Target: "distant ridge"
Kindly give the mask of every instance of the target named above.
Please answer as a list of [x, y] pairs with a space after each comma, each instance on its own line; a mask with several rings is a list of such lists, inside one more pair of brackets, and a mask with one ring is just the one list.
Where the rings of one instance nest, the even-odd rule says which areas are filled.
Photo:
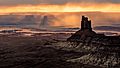
[[96, 30], [102, 30], [115, 31], [120, 31], [120, 27], [112, 26], [97, 26], [93, 28]]

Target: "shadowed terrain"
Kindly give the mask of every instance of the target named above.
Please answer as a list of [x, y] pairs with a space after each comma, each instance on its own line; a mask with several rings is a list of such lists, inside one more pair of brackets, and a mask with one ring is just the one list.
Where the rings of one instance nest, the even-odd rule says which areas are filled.
[[[52, 36], [44, 36], [44, 37], [40, 35], [38, 35], [31, 37], [19, 37], [19, 36], [17, 37], [13, 35], [1, 35], [0, 38], [0, 68], [57, 68], [55, 67], [60, 68], [96, 68], [95, 66], [87, 65], [78, 63], [66, 62], [67, 59], [70, 59], [79, 57], [88, 53], [81, 52], [83, 53], [79, 52], [69, 51], [65, 50], [57, 49], [53, 47], [52, 47], [51, 42], [56, 42], [56, 41], [51, 39], [51, 37]], [[55, 33], [52, 37], [53, 37], [54, 40], [54, 37], [53, 36], [60, 36], [56, 34]], [[48, 45], [51, 46], [51, 47], [46, 46]], [[65, 34], [61, 34], [64, 35], [65, 37]]]

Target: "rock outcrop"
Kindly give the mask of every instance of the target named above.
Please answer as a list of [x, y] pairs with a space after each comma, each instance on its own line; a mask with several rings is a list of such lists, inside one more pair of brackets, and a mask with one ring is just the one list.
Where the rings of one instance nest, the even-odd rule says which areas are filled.
[[94, 31], [93, 31], [91, 26], [91, 22], [90, 19], [89, 21], [87, 17], [83, 16], [82, 15], [81, 27], [82, 28], [66, 40], [72, 42], [75, 42], [82, 43], [80, 42], [85, 43], [89, 45], [89, 43], [94, 44], [108, 45], [110, 46], [110, 45], [114, 46], [112, 45], [116, 46], [120, 45], [120, 36], [106, 36], [103, 34], [98, 34]]

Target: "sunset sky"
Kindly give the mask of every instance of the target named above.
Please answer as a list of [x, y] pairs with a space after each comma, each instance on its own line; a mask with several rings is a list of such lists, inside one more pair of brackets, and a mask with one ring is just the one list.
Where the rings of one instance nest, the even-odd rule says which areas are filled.
[[94, 11], [109, 12], [120, 12], [120, 0], [0, 0], [0, 14], [8, 13], [17, 12], [74, 12], [89, 11]]
[[[0, 23], [5, 23], [9, 21], [13, 21], [11, 23], [15, 22], [17, 23], [21, 20], [23, 19], [24, 20], [27, 18], [25, 17], [14, 16], [14, 18], [11, 14], [13, 13], [13, 14], [17, 13], [21, 14], [26, 13], [23, 15], [28, 14], [30, 14], [30, 16], [32, 12], [38, 12], [39, 15], [42, 19], [42, 16], [44, 16], [44, 14], [41, 14], [39, 12], [46, 12], [45, 14], [48, 14], [48, 17], [50, 25], [54, 26], [58, 26], [73, 27], [79, 27], [80, 25], [81, 16], [84, 15], [89, 17], [92, 21], [93, 26], [100, 25], [108, 25], [119, 24], [120, 20], [120, 0], [0, 0], [0, 15], [10, 14], [11, 15], [9, 16], [1, 16], [0, 19]], [[70, 14], [65, 12], [76, 12], [72, 14]], [[54, 14], [57, 14], [53, 12], [60, 12], [56, 15]], [[37, 22], [32, 22], [35, 23]], [[64, 12], [66, 13], [63, 13]], [[79, 13], [76, 13], [77, 12]], [[52, 15], [54, 16], [51, 16]]]

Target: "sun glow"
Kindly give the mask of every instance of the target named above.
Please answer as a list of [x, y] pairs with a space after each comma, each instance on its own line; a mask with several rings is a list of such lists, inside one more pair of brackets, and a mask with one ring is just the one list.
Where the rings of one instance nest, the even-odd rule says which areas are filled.
[[58, 5], [51, 5], [47, 4], [33, 5], [25, 5], [11, 6], [4, 6], [0, 7], [0, 14], [12, 13], [23, 12], [81, 12], [86, 11], [84, 12], [90, 11], [94, 11], [109, 12], [120, 12], [120, 4], [108, 4], [110, 3], [104, 4], [96, 4], [92, 3], [94, 4], [88, 3], [89, 4], [83, 3], [75, 4], [69, 3], [68, 4]]

